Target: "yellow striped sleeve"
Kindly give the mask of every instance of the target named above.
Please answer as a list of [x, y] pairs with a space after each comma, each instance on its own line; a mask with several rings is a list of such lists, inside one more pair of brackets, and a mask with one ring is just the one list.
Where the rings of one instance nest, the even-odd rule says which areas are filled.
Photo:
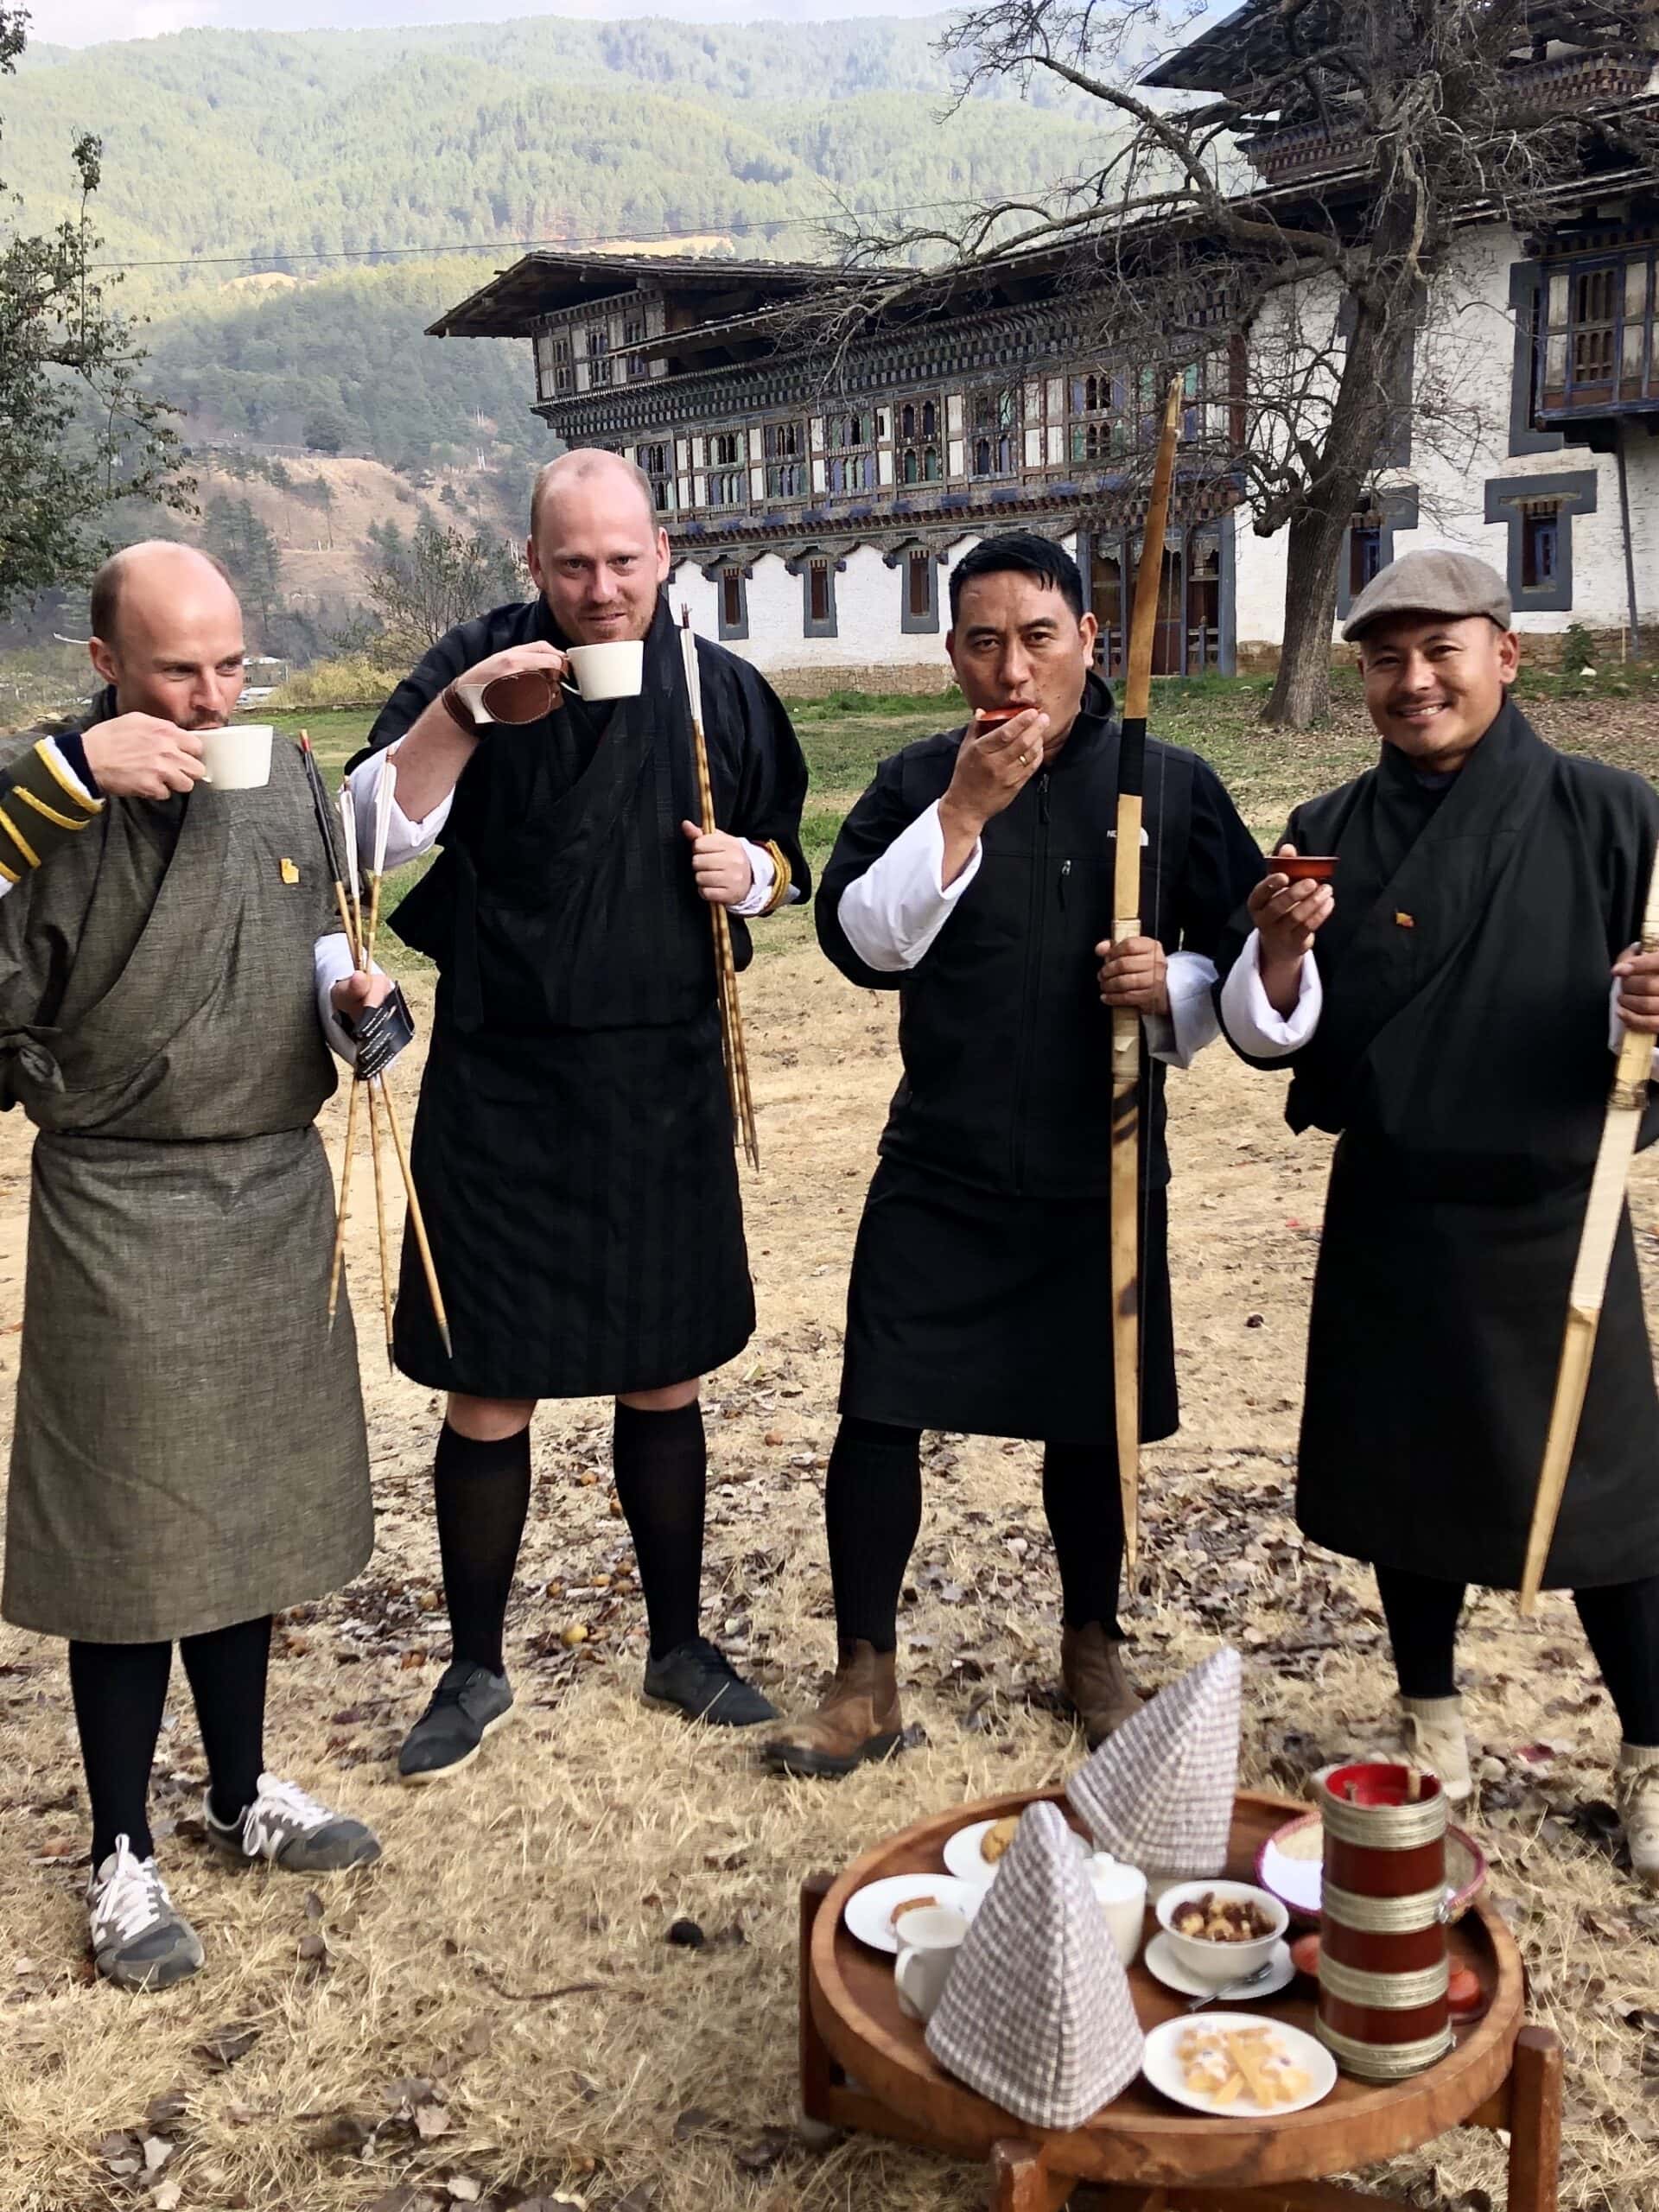
[[15, 886], [21, 880], [19, 874], [8, 866], [3, 861], [0, 861], [0, 875], [8, 882]]
[[91, 798], [60, 765], [50, 740], [41, 740], [35, 745], [35, 752], [58, 785], [85, 814], [92, 816], [102, 810], [105, 801]]
[[41, 857], [24, 838], [3, 808], [0, 808], [0, 825], [10, 836], [29, 868], [39, 868]]
[[66, 831], [79, 832], [86, 828], [90, 817], [84, 815], [79, 819], [73, 819], [52, 808], [25, 787], [21, 785], [15, 786], [15, 795], [42, 817]]

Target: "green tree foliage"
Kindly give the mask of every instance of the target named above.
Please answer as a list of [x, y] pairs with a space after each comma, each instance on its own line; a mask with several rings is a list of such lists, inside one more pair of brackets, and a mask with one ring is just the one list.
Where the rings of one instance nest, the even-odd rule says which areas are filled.
[[215, 496], [208, 500], [203, 512], [200, 541], [204, 548], [222, 562], [231, 575], [245, 613], [253, 616], [263, 643], [274, 609], [282, 597], [280, 548], [273, 533], [259, 518], [247, 500]]
[[428, 511], [407, 537], [395, 523], [371, 527], [372, 558], [368, 578], [369, 595], [385, 627], [387, 647], [411, 656], [423, 652], [454, 626], [488, 607], [525, 596], [528, 579], [514, 551], [505, 540], [488, 534], [445, 527]]
[[[111, 310], [90, 265], [100, 242], [90, 228], [89, 205], [101, 181], [101, 142], [83, 131], [73, 137], [69, 165], [76, 183], [67, 213], [43, 233], [13, 228], [0, 246], [0, 615], [54, 586], [86, 575], [107, 548], [99, 525], [121, 499], [161, 493], [181, 504], [188, 487], [169, 480], [177, 443], [164, 409], [141, 390], [137, 376], [146, 357], [127, 323]], [[25, 45], [27, 13], [0, 4], [0, 74], [10, 75]]]

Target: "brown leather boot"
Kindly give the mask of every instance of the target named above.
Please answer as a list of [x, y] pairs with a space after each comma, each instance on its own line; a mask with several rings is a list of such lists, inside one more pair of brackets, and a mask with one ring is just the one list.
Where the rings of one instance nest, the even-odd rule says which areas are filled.
[[804, 1777], [834, 1777], [847, 1775], [864, 1762], [888, 1757], [899, 1745], [903, 1726], [896, 1677], [896, 1654], [878, 1652], [866, 1641], [841, 1645], [836, 1674], [817, 1713], [764, 1745], [761, 1755], [772, 1771]]
[[1062, 1678], [1065, 1694], [1084, 1725], [1087, 1744], [1092, 1751], [1141, 1709], [1141, 1699], [1123, 1669], [1121, 1642], [1109, 1638], [1102, 1624], [1094, 1622], [1078, 1630], [1062, 1628]]

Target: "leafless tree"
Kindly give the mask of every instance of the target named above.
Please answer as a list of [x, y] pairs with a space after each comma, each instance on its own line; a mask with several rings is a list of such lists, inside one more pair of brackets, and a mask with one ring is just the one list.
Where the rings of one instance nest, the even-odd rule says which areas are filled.
[[[989, 80], [1046, 74], [1098, 105], [1111, 124], [1097, 167], [1039, 197], [995, 200], [955, 223], [849, 238], [837, 282], [817, 303], [828, 352], [1027, 270], [1050, 270], [1050, 298], [1066, 302], [1103, 361], [1132, 364], [1149, 391], [1166, 371], [1205, 363], [1202, 397], [1189, 421], [1242, 487], [1258, 534], [1288, 533], [1281, 666], [1265, 718], [1305, 728], [1325, 709], [1339, 559], [1351, 519], [1389, 457], [1459, 231], [1477, 221], [1534, 226], [1588, 168], [1615, 174], [1652, 155], [1651, 106], [1638, 95], [1659, 49], [1658, 0], [1263, 0], [1232, 38], [1224, 92], [1179, 99], [1147, 86], [1148, 51], [1182, 42], [1163, 0], [993, 0], [946, 33], [962, 97]], [[1469, 434], [1444, 372], [1436, 400], [1420, 378], [1414, 411], [1443, 438]], [[1303, 133], [1306, 165], [1286, 181], [1286, 132]], [[1562, 100], [1563, 76], [1577, 67], [1574, 96]], [[1278, 156], [1277, 177], [1252, 149]]]

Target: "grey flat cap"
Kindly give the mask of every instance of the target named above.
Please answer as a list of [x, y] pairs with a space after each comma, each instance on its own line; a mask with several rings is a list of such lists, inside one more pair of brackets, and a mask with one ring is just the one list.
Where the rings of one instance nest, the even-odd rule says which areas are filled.
[[1512, 601], [1507, 584], [1493, 568], [1471, 554], [1446, 550], [1410, 551], [1380, 570], [1354, 602], [1341, 636], [1351, 643], [1378, 619], [1406, 613], [1462, 618], [1484, 616], [1505, 632], [1512, 626]]

